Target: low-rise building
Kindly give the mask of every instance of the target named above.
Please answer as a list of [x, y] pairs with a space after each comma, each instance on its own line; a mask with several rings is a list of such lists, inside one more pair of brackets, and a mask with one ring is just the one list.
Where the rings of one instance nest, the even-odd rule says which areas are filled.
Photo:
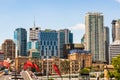
[[[45, 74], [46, 74], [46, 72], [47, 68], [49, 72], [47, 73], [52, 74], [58, 74], [54, 71], [53, 64], [56, 64], [58, 67], [62, 75], [63, 74], [67, 74], [69, 73], [74, 74], [79, 73], [79, 72], [81, 68], [90, 67], [92, 64], [92, 57], [90, 52], [89, 51], [79, 50], [72, 50], [70, 54], [68, 54], [68, 59], [63, 59], [56, 57], [45, 59], [36, 59], [38, 58], [33, 59], [26, 57], [20, 57], [16, 58], [16, 68], [17, 66], [16, 70], [17, 68], [19, 72], [20, 69], [22, 69], [22, 67], [27, 60], [31, 60], [31, 62], [36, 63], [38, 66], [39, 64], [40, 71]], [[30, 54], [31, 56], [33, 55], [31, 54]], [[47, 66], [48, 64], [48, 68]], [[34, 53], [34, 50], [33, 51]]]
[[0, 61], [3, 61], [4, 59], [4, 53], [2, 52], [0, 52]]
[[84, 45], [82, 44], [64, 44], [63, 46], [63, 50], [64, 58], [68, 58], [68, 54], [70, 50], [77, 49], [83, 50], [84, 49]]
[[15, 67], [18, 72], [20, 72], [23, 68], [24, 63], [28, 60], [29, 60], [29, 58], [25, 56], [20, 56], [16, 58], [15, 59]]
[[68, 53], [68, 58], [70, 62], [70, 72], [73, 73], [78, 73], [79, 72], [81, 68], [91, 67], [92, 65], [92, 56], [90, 52], [89, 51], [74, 49], [76, 50], [71, 50], [69, 55]]

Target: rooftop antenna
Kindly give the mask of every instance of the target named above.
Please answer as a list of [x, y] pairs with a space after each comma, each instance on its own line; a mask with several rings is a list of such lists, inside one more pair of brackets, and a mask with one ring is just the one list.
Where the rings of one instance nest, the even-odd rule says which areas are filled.
[[34, 24], [33, 22], [35, 28], [36, 25], [35, 24], [35, 15], [34, 17]]

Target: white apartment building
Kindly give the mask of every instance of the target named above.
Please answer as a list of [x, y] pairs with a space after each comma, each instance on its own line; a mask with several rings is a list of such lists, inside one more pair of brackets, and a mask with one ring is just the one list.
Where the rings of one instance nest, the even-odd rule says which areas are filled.
[[116, 40], [116, 41], [111, 44], [110, 43], [109, 50], [109, 64], [111, 64], [112, 58], [117, 57], [119, 54], [120, 56], [120, 40]]

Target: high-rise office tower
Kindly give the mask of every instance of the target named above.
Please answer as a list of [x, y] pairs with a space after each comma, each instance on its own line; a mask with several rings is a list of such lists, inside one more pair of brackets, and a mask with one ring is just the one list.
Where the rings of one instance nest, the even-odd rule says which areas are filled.
[[[114, 28], [112, 28], [113, 30], [111, 31], [115, 32], [111, 34], [113, 35], [114, 33], [114, 37], [111, 37], [115, 39], [113, 39], [113, 43], [111, 45], [110, 43], [109, 52], [109, 65], [111, 62], [112, 58], [117, 56], [120, 55], [120, 19], [118, 20], [116, 20], [114, 26]], [[111, 26], [113, 27], [113, 25]]]
[[73, 33], [71, 33], [71, 31], [67, 29], [62, 29], [64, 30], [59, 30], [58, 33], [58, 56], [61, 58], [65, 58], [64, 54], [63, 53], [63, 45], [66, 44], [72, 44], [73, 42]]
[[34, 27], [30, 28], [29, 31], [29, 41], [27, 47], [27, 51], [30, 49], [37, 49], [38, 51], [38, 45], [39, 47], [38, 42], [38, 33], [40, 32], [40, 28], [35, 26], [35, 22], [34, 24]]
[[27, 33], [26, 29], [22, 28], [17, 28], [14, 32], [14, 39], [16, 46], [16, 57], [19, 56], [27, 56]]
[[120, 26], [119, 28], [120, 24], [120, 19], [118, 20], [113, 20], [112, 23], [112, 41], [114, 42], [116, 40], [120, 40]]
[[116, 37], [115, 33], [116, 31], [115, 30], [116, 28], [115, 23], [116, 25], [116, 20], [113, 20], [112, 23], [112, 40], [114, 43], [115, 39], [115, 35]]
[[2, 42], [2, 50], [4, 53], [4, 59], [10, 58], [8, 59], [12, 60], [15, 59], [15, 45], [14, 41], [10, 39], [6, 39], [4, 42], [3, 44]]
[[40, 50], [40, 54], [41, 58], [46, 58], [47, 54], [45, 53], [49, 53], [49, 58], [53, 57], [54, 56], [61, 57], [62, 58], [66, 58], [66, 55], [63, 54], [63, 48], [64, 44], [72, 44], [73, 42], [73, 35], [70, 30], [66, 29], [60, 30], [59, 31], [46, 29], [46, 30], [43, 31], [43, 30], [40, 31], [39, 36], [39, 40]]
[[93, 62], [99, 61], [104, 62], [105, 61], [104, 46], [104, 36], [103, 38], [104, 34], [103, 25], [104, 18], [103, 20], [103, 15], [100, 13], [87, 13], [85, 17], [85, 27], [86, 41], [86, 49], [90, 51], [91, 51], [92, 55], [92, 58]]
[[111, 64], [112, 58], [117, 57], [119, 54], [120, 56], [120, 40], [115, 40], [111, 45], [110, 43], [109, 50], [109, 64]]
[[120, 40], [120, 19], [116, 21], [115, 26], [115, 40]]
[[40, 28], [39, 27], [35, 27], [35, 26], [29, 29], [29, 40], [31, 41], [38, 40], [38, 34], [40, 30]]
[[47, 58], [48, 55], [49, 58], [56, 57], [54, 56], [58, 57], [58, 43], [57, 32], [55, 30], [51, 30], [47, 29], [45, 30], [41, 30], [39, 33], [39, 42], [40, 48], [39, 46], [40, 58], [42, 59]]
[[104, 50], [106, 62], [108, 65], [109, 61], [109, 28], [108, 27], [104, 27]]

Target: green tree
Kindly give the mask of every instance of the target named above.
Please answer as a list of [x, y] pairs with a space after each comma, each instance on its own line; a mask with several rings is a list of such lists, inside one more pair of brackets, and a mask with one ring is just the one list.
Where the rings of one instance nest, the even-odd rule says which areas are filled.
[[92, 78], [95, 78], [97, 76], [94, 74], [90, 74], [91, 79]]
[[90, 69], [86, 68], [84, 68], [80, 70], [80, 74], [83, 75], [89, 75]]
[[101, 73], [100, 76], [102, 79], [104, 77], [104, 73]]
[[114, 67], [114, 73], [113, 71], [112, 75], [109, 76], [113, 76], [118, 80], [120, 80], [120, 55], [114, 58], [112, 58], [112, 64]]
[[108, 74], [110, 78], [116, 77], [115, 76], [115, 72], [114, 71], [110, 71]]
[[53, 78], [49, 78], [51, 79], [47, 79], [50, 80], [55, 80]]

